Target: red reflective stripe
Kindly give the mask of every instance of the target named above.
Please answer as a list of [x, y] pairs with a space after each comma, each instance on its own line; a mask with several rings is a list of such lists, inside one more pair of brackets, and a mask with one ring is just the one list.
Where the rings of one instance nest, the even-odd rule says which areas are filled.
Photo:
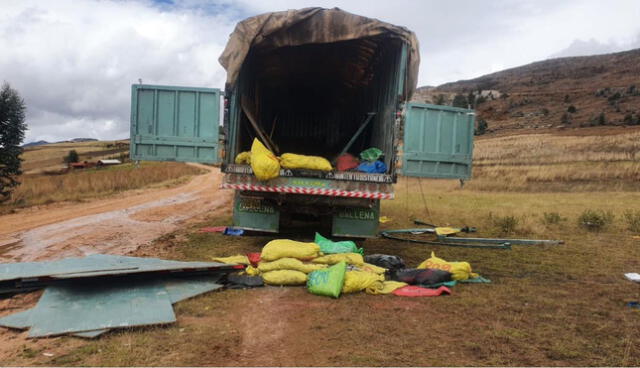
[[224, 189], [231, 189], [256, 191], [303, 194], [314, 195], [336, 196], [354, 198], [386, 199], [390, 199], [394, 198], [394, 194], [392, 193], [368, 192], [358, 191], [348, 191], [332, 189], [313, 188], [293, 187], [279, 187], [265, 186], [246, 184], [234, 184], [224, 183], [219, 186]]

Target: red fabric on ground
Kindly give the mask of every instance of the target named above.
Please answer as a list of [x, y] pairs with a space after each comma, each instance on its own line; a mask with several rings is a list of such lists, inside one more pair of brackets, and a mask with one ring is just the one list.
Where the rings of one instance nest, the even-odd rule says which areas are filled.
[[451, 290], [445, 286], [441, 286], [436, 289], [424, 288], [422, 287], [409, 285], [395, 290], [393, 294], [398, 296], [419, 297], [426, 296], [424, 297], [434, 296], [438, 296], [444, 293], [447, 294], [451, 294]]

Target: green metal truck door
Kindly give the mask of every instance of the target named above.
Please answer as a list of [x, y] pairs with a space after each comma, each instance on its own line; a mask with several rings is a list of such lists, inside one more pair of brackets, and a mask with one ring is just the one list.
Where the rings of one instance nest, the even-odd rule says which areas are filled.
[[145, 85], [132, 85], [131, 114], [131, 140], [130, 155], [132, 160], [179, 161], [186, 162], [217, 163], [221, 161], [219, 152], [220, 98], [220, 90], [208, 88], [197, 88]]
[[404, 144], [402, 164], [402, 173], [406, 176], [436, 178], [469, 179], [471, 174], [474, 126], [474, 111], [470, 110], [446, 106], [417, 103], [412, 102], [406, 105], [404, 128]]

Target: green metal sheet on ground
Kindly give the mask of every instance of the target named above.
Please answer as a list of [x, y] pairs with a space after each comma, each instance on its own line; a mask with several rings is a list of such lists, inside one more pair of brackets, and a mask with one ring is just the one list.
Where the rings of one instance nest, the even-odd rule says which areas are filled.
[[171, 278], [167, 279], [163, 282], [172, 303], [176, 303], [210, 291], [216, 290], [223, 287], [223, 285], [219, 283], [219, 277], [205, 276], [206, 277], [188, 278]]
[[[157, 281], [162, 284], [167, 293], [171, 304], [223, 287], [223, 285], [218, 283], [221, 277], [218, 275], [209, 275], [207, 276], [190, 277], [186, 278], [165, 277]], [[25, 329], [32, 327], [32, 323], [39, 321], [41, 319], [38, 315], [32, 320], [31, 314], [35, 307], [34, 308], [0, 318], [0, 326], [17, 329]], [[74, 336], [89, 338], [94, 338], [110, 330], [106, 328], [104, 329], [92, 330], [73, 333]], [[150, 282], [141, 283], [137, 280], [133, 285], [139, 287], [144, 287]], [[131, 283], [126, 284], [131, 286]]]
[[100, 330], [95, 330], [82, 332], [74, 333], [73, 336], [81, 337], [86, 338], [94, 338], [99, 336], [109, 331], [109, 329], [102, 329]]
[[22, 329], [20, 330], [26, 329], [30, 327], [30, 315], [31, 309], [27, 310], [16, 313], [0, 318], [0, 326], [16, 329]]
[[17, 286], [15, 282], [20, 281], [20, 287], [25, 287], [42, 282], [49, 282], [54, 280], [73, 279], [92, 277], [111, 276], [165, 272], [194, 272], [233, 269], [232, 265], [214, 262], [188, 262], [165, 260], [153, 258], [144, 258], [97, 254], [81, 258], [70, 258], [56, 261], [42, 262], [6, 263], [0, 264], [0, 292], [14, 292]]
[[134, 282], [125, 280], [114, 282], [81, 282], [77, 281], [63, 285], [55, 285], [47, 287], [35, 308], [30, 312], [30, 322], [31, 326], [28, 337], [43, 337], [109, 328], [118, 328], [171, 323], [176, 321], [169, 295], [160, 281], [151, 280], [146, 282], [142, 280]]

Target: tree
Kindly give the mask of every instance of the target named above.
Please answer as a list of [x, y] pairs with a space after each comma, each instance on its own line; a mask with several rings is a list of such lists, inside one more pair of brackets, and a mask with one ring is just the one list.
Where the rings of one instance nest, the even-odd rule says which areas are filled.
[[575, 106], [574, 105], [570, 105], [567, 110], [567, 112], [572, 113], [576, 113], [577, 110]]
[[73, 163], [79, 162], [79, 156], [76, 150], [70, 150], [67, 156], [64, 157], [64, 162], [68, 164]]
[[21, 143], [23, 142], [26, 128], [25, 119], [25, 113], [26, 107], [24, 101], [16, 90], [12, 89], [6, 81], [0, 89], [0, 202], [8, 200], [13, 189], [21, 183], [16, 179], [21, 173], [21, 160], [20, 156], [22, 152]]
[[456, 94], [454, 98], [452, 104], [453, 107], [468, 108], [468, 103], [467, 99], [464, 95], [460, 94]]
[[475, 130], [475, 135], [481, 135], [485, 134], [488, 127], [488, 123], [484, 120], [485, 119], [479, 118], [477, 122], [477, 126]]
[[437, 105], [445, 105], [446, 103], [445, 96], [443, 94], [439, 94], [436, 98], [434, 104]]
[[476, 104], [476, 97], [473, 92], [469, 92], [468, 96], [467, 94], [467, 98], [468, 104], [472, 107], [470, 108], [475, 108]]

